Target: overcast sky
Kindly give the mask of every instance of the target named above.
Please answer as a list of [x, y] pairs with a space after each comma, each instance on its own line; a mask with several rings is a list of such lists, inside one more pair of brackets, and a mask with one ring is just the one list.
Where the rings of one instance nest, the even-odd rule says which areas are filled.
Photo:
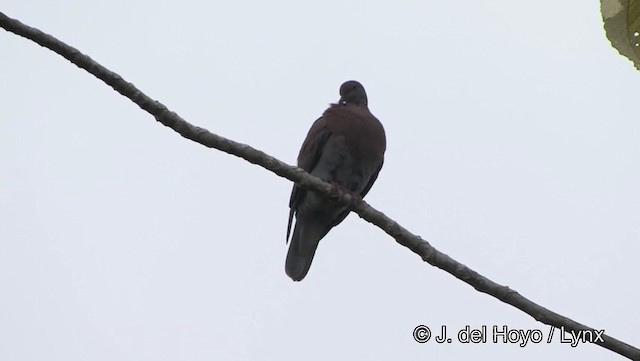
[[[62, 39], [117, 73], [194, 124], [221, 135], [251, 145], [293, 165], [309, 126], [337, 96], [340, 83], [356, 78], [367, 88], [371, 110], [385, 126], [388, 144], [384, 168], [366, 201], [460, 262], [548, 308], [640, 347], [640, 263], [640, 122], [637, 116], [640, 73], [607, 42], [597, 0], [537, 1], [484, 0], [389, 2], [322, 1], [311, 5], [292, 1], [267, 2], [4, 0], [0, 11]], [[353, 214], [323, 239], [307, 278], [294, 284], [284, 273], [286, 223], [291, 183], [247, 162], [183, 139], [95, 78], [51, 52], [3, 30], [0, 41], [0, 360], [377, 360], [544, 359], [618, 360], [622, 357], [595, 345], [561, 345], [558, 333], [550, 344], [460, 344], [454, 335], [466, 325], [542, 331], [546, 339], [550, 327], [427, 264], [377, 228]], [[451, 344], [415, 343], [411, 332], [422, 323], [436, 332], [444, 324], [454, 339]]]

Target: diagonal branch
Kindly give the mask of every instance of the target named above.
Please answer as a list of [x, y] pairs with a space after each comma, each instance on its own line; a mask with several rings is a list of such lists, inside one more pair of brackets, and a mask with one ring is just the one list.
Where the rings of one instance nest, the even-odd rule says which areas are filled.
[[[479, 291], [490, 295], [521, 310], [541, 322], [570, 332], [591, 331], [596, 335], [600, 332], [545, 308], [524, 297], [508, 287], [496, 283], [439, 251], [420, 237], [413, 234], [393, 220], [363, 201], [353, 199], [349, 194], [340, 192], [329, 184], [309, 174], [297, 167], [289, 165], [259, 150], [209, 132], [205, 129], [190, 124], [159, 102], [152, 99], [117, 74], [107, 69], [76, 49], [41, 31], [10, 18], [0, 12], [0, 26], [6, 30], [33, 41], [40, 45], [57, 53], [66, 59], [100, 79], [119, 93], [128, 98], [164, 125], [171, 128], [184, 137], [210, 148], [214, 148], [247, 160], [294, 182], [307, 189], [313, 190], [346, 204], [354, 204], [353, 209], [360, 217], [382, 229], [399, 243], [417, 254], [426, 262], [451, 274]], [[634, 347], [607, 335], [601, 335], [602, 339], [593, 343], [633, 360], [640, 360], [640, 349]]]

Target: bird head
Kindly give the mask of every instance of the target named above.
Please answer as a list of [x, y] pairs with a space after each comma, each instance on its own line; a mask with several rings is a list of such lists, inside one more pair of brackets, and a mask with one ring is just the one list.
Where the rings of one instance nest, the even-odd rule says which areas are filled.
[[340, 96], [339, 104], [346, 105], [350, 104], [361, 105], [367, 106], [368, 102], [366, 93], [364, 88], [359, 82], [354, 80], [350, 80], [342, 84], [339, 91], [341, 98]]

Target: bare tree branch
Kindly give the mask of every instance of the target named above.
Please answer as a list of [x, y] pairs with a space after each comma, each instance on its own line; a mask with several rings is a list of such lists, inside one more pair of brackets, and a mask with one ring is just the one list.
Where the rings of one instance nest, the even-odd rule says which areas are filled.
[[[164, 125], [171, 128], [184, 137], [210, 148], [214, 148], [247, 160], [294, 182], [307, 189], [311, 189], [345, 204], [353, 204], [353, 209], [360, 217], [382, 229], [399, 243], [420, 256], [424, 261], [449, 273], [478, 290], [515, 307], [543, 323], [559, 328], [563, 327], [566, 332], [598, 331], [547, 309], [524, 297], [514, 290], [496, 283], [434, 248], [426, 241], [410, 232], [396, 222], [363, 201], [354, 199], [348, 194], [341, 192], [322, 180], [311, 175], [297, 167], [289, 165], [259, 150], [209, 132], [205, 129], [190, 124], [159, 102], [152, 99], [117, 74], [107, 69], [76, 49], [41, 31], [10, 18], [0, 12], [0, 26], [6, 30], [33, 41], [40, 45], [57, 53], [66, 59], [100, 79], [119, 93], [128, 98]], [[597, 340], [593, 343], [633, 360], [640, 360], [640, 349], [604, 334], [601, 340]]]

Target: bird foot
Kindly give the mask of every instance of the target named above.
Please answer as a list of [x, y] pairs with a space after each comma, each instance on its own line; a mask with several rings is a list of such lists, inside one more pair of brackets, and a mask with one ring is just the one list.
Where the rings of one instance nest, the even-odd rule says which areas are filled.
[[353, 207], [358, 201], [362, 201], [362, 196], [358, 193], [349, 190], [342, 185], [334, 181], [329, 182], [340, 194], [340, 196], [345, 193], [350, 195], [351, 196], [349, 204], [349, 206]]

